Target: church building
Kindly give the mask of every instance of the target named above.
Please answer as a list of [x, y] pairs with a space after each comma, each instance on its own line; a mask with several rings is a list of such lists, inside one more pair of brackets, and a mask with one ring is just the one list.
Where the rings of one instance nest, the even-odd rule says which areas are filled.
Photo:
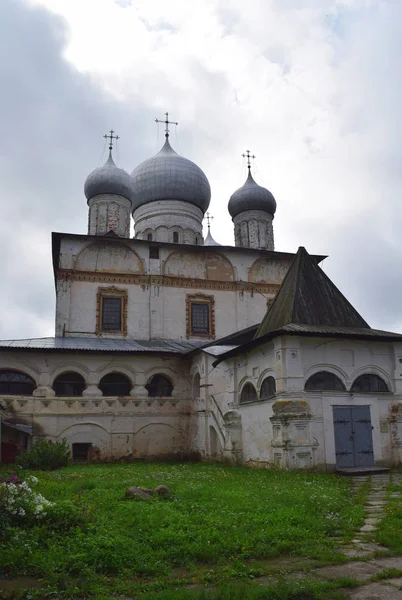
[[[202, 225], [210, 203], [210, 185], [204, 172], [194, 163], [176, 153], [169, 141], [169, 121], [166, 113], [165, 143], [157, 155], [144, 161], [129, 174], [115, 164], [112, 156], [114, 136], [111, 130], [108, 161], [88, 175], [84, 189], [88, 207], [88, 234], [52, 233], [52, 251], [56, 296], [55, 337], [0, 341], [1, 462], [12, 462], [17, 453], [41, 438], [68, 441], [73, 461], [103, 461], [149, 459], [203, 459], [292, 468], [317, 468], [327, 470], [399, 465], [402, 461], [402, 334], [373, 330], [322, 271], [320, 264], [325, 257], [309, 255], [303, 247], [295, 254], [275, 251], [273, 225], [276, 208], [274, 196], [254, 180], [248, 151], [248, 175], [244, 185], [232, 194], [227, 205], [234, 225], [234, 246], [221, 246], [212, 237], [208, 220], [208, 235], [203, 239]], [[135, 235], [130, 237], [132, 215]]]

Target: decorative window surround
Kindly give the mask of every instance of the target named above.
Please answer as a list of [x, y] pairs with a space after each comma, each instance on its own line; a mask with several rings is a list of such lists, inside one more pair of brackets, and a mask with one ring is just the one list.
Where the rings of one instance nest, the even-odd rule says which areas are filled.
[[[114, 287], [108, 288], [98, 288], [96, 311], [96, 334], [99, 335], [103, 333], [109, 333], [127, 335], [127, 302], [128, 294], [127, 290], [118, 289]], [[103, 320], [102, 316], [103, 310], [103, 298], [113, 298], [121, 300], [121, 318], [120, 329], [103, 329]]]
[[[200, 338], [215, 339], [215, 301], [214, 296], [211, 296], [203, 294], [195, 294], [193, 295], [187, 294], [186, 299], [186, 332], [187, 338]], [[209, 331], [204, 333], [200, 333], [193, 330], [193, 321], [192, 306], [198, 304], [206, 305], [208, 308], [208, 321]]]

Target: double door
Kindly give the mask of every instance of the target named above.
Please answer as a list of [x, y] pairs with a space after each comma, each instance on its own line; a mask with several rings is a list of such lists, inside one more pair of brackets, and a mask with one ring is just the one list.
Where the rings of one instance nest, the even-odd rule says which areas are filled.
[[333, 412], [335, 436], [336, 468], [344, 468], [369, 467], [374, 465], [374, 461], [371, 418], [369, 406], [338, 406], [333, 408]]

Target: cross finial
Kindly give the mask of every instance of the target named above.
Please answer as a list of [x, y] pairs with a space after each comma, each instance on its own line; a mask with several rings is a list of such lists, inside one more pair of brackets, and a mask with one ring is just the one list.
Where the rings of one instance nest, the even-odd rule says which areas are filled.
[[207, 224], [208, 228], [208, 232], [210, 232], [211, 221], [212, 221], [214, 217], [209, 214], [211, 213], [207, 212], [206, 215]]
[[256, 157], [256, 156], [251, 154], [249, 150], [247, 150], [245, 154], [242, 154], [242, 157], [247, 159], [247, 166], [250, 171], [251, 169], [251, 159], [255, 159]]
[[169, 136], [169, 124], [179, 125], [178, 124], [177, 122], [169, 121], [168, 116], [168, 112], [166, 112], [165, 115], [165, 120], [160, 120], [156, 118], [155, 121], [157, 123], [165, 123], [165, 137], [168, 138]]
[[106, 139], [109, 139], [109, 150], [111, 151], [113, 147], [113, 140], [116, 140], [120, 139], [118, 135], [114, 135], [115, 132], [112, 128], [107, 135], [106, 133], [103, 137]]

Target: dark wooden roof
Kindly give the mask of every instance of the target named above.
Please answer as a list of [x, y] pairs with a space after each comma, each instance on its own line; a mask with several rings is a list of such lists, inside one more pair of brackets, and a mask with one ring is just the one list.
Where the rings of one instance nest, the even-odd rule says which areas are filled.
[[371, 329], [367, 323], [334, 284], [318, 265], [316, 260], [308, 254], [304, 247], [300, 247], [285, 277], [272, 305], [268, 310], [255, 335], [256, 339], [264, 336], [271, 332], [281, 329], [285, 326], [291, 324], [319, 327], [324, 326], [346, 328]]

